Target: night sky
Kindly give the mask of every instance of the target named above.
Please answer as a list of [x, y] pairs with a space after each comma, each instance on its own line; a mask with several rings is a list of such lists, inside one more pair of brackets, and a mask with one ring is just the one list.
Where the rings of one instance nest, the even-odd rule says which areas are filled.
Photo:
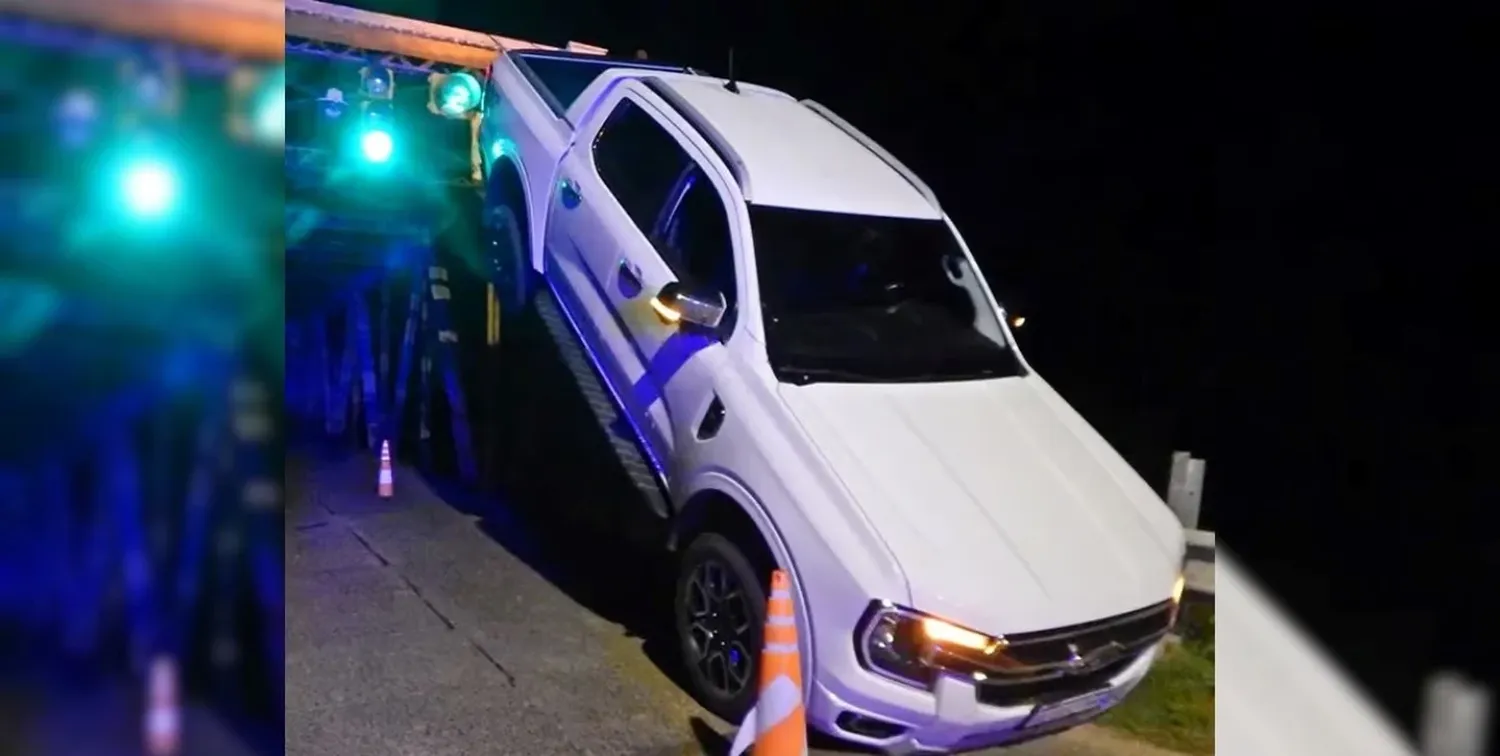
[[879, 141], [931, 184], [973, 248], [997, 294], [1029, 319], [1021, 343], [1039, 370], [1156, 485], [1164, 485], [1171, 450], [1184, 448], [1208, 460], [1206, 522], [1376, 693], [1400, 720], [1411, 722], [1421, 677], [1435, 664], [1493, 664], [1477, 657], [1480, 621], [1493, 611], [1496, 538], [1480, 524], [1479, 450], [1491, 402], [1477, 400], [1481, 377], [1495, 372], [1476, 304], [1483, 242], [1459, 216], [1482, 206], [1459, 196], [1477, 171], [1473, 137], [1487, 132], [1473, 116], [1484, 102], [1463, 75], [1478, 68], [1458, 50], [1467, 26], [1438, 19], [1253, 4], [1232, 12], [1201, 3], [763, 2], [744, 8], [728, 3], [385, 0], [356, 6], [555, 44], [573, 39], [722, 73], [732, 45], [738, 76], [822, 101]]

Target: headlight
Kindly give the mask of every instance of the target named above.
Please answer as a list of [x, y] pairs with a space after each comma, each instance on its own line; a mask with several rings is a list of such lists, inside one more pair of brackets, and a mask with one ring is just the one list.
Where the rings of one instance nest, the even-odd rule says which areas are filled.
[[925, 661], [925, 654], [935, 647], [960, 648], [984, 654], [994, 654], [1005, 647], [1004, 640], [977, 632], [940, 619], [896, 606], [887, 602], [877, 602], [870, 610], [860, 628], [856, 643], [861, 660], [872, 671], [906, 682], [926, 686], [931, 680], [931, 669]]

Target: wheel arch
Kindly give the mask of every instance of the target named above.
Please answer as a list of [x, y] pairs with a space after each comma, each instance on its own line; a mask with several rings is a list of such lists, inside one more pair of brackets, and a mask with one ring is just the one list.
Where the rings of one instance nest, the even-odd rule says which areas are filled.
[[527, 255], [534, 270], [541, 271], [540, 246], [531, 235], [531, 229], [534, 224], [532, 216], [532, 204], [528, 195], [525, 168], [516, 156], [506, 154], [494, 159], [486, 177], [485, 192], [486, 206], [501, 202], [509, 204], [517, 211], [521, 235], [527, 247]]
[[748, 528], [760, 541], [773, 563], [772, 567], [786, 570], [791, 578], [796, 607], [796, 619], [803, 665], [804, 699], [809, 697], [814, 680], [816, 646], [806, 589], [790, 549], [764, 505], [738, 480], [721, 471], [711, 471], [698, 476], [685, 502], [674, 518], [668, 541], [668, 549], [679, 551], [696, 535], [723, 523], [732, 528]]

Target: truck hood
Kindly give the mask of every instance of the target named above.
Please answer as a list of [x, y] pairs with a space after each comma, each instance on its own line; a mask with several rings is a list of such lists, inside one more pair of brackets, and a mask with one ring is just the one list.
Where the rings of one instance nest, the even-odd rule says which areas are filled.
[[783, 401], [896, 559], [908, 580], [910, 607], [992, 634], [1016, 633], [1072, 625], [1138, 609], [1169, 598], [1182, 561], [1183, 533], [1173, 514], [1118, 454], [1039, 377], [931, 384], [817, 384], [779, 387]]

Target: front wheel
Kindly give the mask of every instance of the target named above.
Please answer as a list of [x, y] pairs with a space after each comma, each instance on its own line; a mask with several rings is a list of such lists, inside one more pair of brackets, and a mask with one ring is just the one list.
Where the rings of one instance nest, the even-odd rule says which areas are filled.
[[494, 286], [502, 311], [513, 315], [525, 309], [534, 293], [534, 279], [523, 224], [513, 208], [506, 204], [498, 204], [485, 208], [483, 231], [484, 252], [490, 267], [489, 277]]
[[683, 553], [678, 575], [675, 602], [676, 628], [690, 692], [706, 709], [729, 722], [739, 723], [752, 706], [758, 693], [758, 659], [763, 640], [767, 596], [760, 575], [739, 547], [716, 532], [698, 536]]

